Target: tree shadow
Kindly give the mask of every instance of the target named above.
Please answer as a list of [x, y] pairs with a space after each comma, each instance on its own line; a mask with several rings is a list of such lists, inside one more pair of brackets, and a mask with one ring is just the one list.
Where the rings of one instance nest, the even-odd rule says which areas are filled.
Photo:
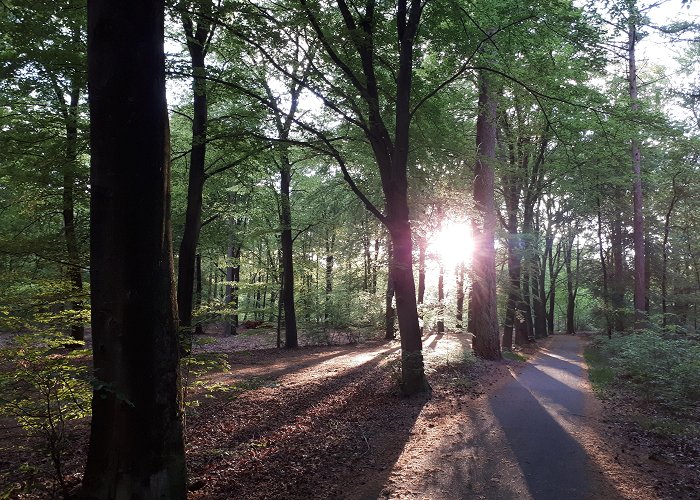
[[[562, 425], [562, 421], [575, 419], [583, 415], [585, 404], [584, 394], [533, 367], [523, 372], [518, 380], [511, 381], [495, 394], [489, 397], [489, 405], [500, 426], [521, 470], [531, 496], [536, 500], [583, 499], [596, 498], [595, 482], [599, 486], [604, 483], [602, 472], [591, 460], [583, 447]], [[554, 406], [548, 410], [538, 399], [550, 400]], [[562, 368], [575, 366], [555, 359]], [[615, 491], [608, 484], [604, 491]]]
[[[386, 475], [399, 456], [412, 427], [428, 397], [403, 398], [398, 395], [382, 363], [387, 355], [398, 351], [398, 347], [377, 353], [372, 359], [338, 374], [289, 388], [279, 387], [245, 393], [234, 400], [217, 406], [215, 411], [190, 421], [191, 439], [188, 446], [188, 461], [193, 480], [207, 478], [198, 496], [202, 494], [207, 498], [318, 498], [322, 488], [335, 483], [336, 492], [321, 492], [330, 498], [343, 495], [342, 485], [349, 484], [349, 478], [357, 479], [357, 468], [368, 466]], [[394, 411], [402, 416], [391, 428], [389, 442], [386, 433], [386, 413]]]

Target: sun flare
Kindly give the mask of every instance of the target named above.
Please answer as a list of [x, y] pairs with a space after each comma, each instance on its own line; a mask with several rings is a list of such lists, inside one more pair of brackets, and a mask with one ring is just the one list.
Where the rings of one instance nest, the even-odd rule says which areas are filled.
[[459, 223], [448, 221], [443, 226], [441, 230], [435, 236], [430, 247], [430, 252], [437, 256], [446, 268], [452, 268], [462, 263], [468, 264], [471, 260], [473, 249], [473, 243], [471, 227], [466, 223], [461, 222]]

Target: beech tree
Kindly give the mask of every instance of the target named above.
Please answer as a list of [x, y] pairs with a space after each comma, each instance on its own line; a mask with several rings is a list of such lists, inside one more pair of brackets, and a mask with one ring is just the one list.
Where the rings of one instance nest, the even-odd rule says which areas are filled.
[[90, 100], [91, 152], [91, 289], [93, 354], [95, 379], [89, 449], [83, 484], [84, 498], [138, 498], [185, 499], [186, 492], [182, 413], [180, 390], [177, 314], [173, 284], [173, 264], [169, 218], [169, 130], [165, 96], [164, 35], [164, 5], [162, 0], [113, 2], [98, 0], [90, 2], [88, 12], [88, 80]]

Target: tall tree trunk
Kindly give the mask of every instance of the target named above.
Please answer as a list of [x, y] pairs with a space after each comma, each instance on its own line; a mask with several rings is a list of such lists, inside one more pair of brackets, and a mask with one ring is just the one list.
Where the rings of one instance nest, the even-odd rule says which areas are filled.
[[[70, 305], [78, 319], [83, 311], [83, 281], [80, 263], [80, 253], [75, 225], [75, 208], [74, 191], [77, 163], [77, 142], [78, 130], [77, 126], [80, 89], [77, 80], [73, 80], [68, 105], [65, 106], [62, 94], [57, 96], [62, 104], [66, 131], [66, 163], [63, 176], [62, 211], [64, 226], [64, 232], [68, 261], [68, 274], [71, 284], [73, 297]], [[72, 320], [71, 335], [74, 340], [82, 341], [84, 337], [84, 326], [81, 319]]]
[[546, 325], [546, 312], [545, 303], [546, 299], [544, 289], [544, 266], [540, 263], [538, 254], [534, 251], [531, 257], [532, 259], [533, 276], [532, 276], [534, 316], [534, 332], [535, 338], [544, 338], [547, 336]]
[[444, 333], [445, 328], [444, 321], [445, 308], [444, 301], [445, 296], [444, 293], [444, 267], [441, 261], [439, 266], [438, 287], [438, 310], [437, 333]]
[[421, 334], [423, 334], [424, 328], [424, 312], [423, 308], [425, 292], [426, 262], [427, 239], [423, 234], [418, 237], [419, 256], [418, 267], [418, 278], [417, 301]]
[[327, 327], [329, 325], [330, 321], [331, 295], [333, 291], [333, 275], [334, 255], [333, 255], [335, 240], [335, 231], [326, 237], [326, 260], [325, 277], [326, 281], [325, 285], [325, 302], [324, 321]]
[[[625, 321], [624, 300], [625, 291], [624, 268], [624, 253], [622, 227], [622, 219], [620, 210], [615, 200], [615, 215], [613, 219], [611, 237], [611, 248], [613, 263], [613, 287], [611, 299], [612, 310], [615, 331], [620, 332], [625, 331]], [[614, 200], [620, 199], [617, 195]]]
[[425, 288], [426, 264], [427, 238], [421, 234], [418, 239], [419, 252], [418, 273], [418, 288], [417, 303], [420, 307], [424, 302]]
[[170, 225], [169, 160], [170, 154], [165, 86], [164, 29], [164, 1], [125, 0], [121, 2], [93, 0], [88, 4], [88, 64], [90, 107], [91, 179], [91, 294], [94, 373], [95, 379], [90, 438], [82, 495], [87, 498], [185, 499], [187, 494], [183, 435], [177, 315], [173, 283], [173, 262]]
[[612, 320], [610, 312], [610, 304], [607, 263], [605, 253], [603, 246], [602, 229], [602, 214], [600, 198], [597, 196], [597, 231], [599, 255], [601, 264], [603, 299], [607, 332], [608, 338], [612, 338]]
[[387, 251], [387, 263], [388, 267], [387, 278], [387, 285], [385, 295], [385, 340], [391, 340], [395, 338], [395, 330], [396, 312], [393, 303], [395, 291], [393, 281], [392, 269], [393, 265], [393, 254], [391, 244], [389, 244]]
[[[643, 198], [641, 174], [641, 158], [639, 139], [633, 138], [631, 142], [631, 149], [632, 167], [634, 179], [633, 184], [633, 236], [635, 256], [634, 261], [635, 268], [634, 277], [634, 289], [635, 331], [644, 328], [646, 321], [647, 295], [646, 276], [645, 241], [643, 207]], [[637, 14], [636, 9], [631, 9], [630, 14], [628, 49], [629, 91], [631, 102], [631, 109], [634, 114], [639, 108], [637, 86], [636, 57], [637, 27], [636, 20]]]
[[667, 303], [668, 259], [668, 242], [670, 231], [671, 216], [675, 205], [678, 199], [678, 195], [676, 189], [676, 178], [678, 174], [675, 174], [672, 179], [672, 187], [673, 191], [671, 200], [664, 219], [664, 229], [662, 247], [662, 265], [661, 288], [662, 314], [662, 326], [667, 326]]
[[575, 307], [575, 302], [574, 279], [572, 268], [572, 262], [573, 236], [567, 236], [567, 241], [564, 253], [564, 259], [567, 276], [567, 298], [566, 321], [566, 334], [575, 334], [575, 325], [574, 321]]
[[479, 74], [479, 110], [477, 120], [476, 146], [478, 153], [474, 171], [473, 194], [477, 217], [473, 222], [474, 247], [473, 264], [472, 295], [474, 318], [471, 322], [474, 336], [472, 345], [475, 354], [480, 357], [493, 360], [501, 359], [500, 336], [498, 325], [496, 294], [496, 276], [494, 238], [496, 219], [494, 195], [494, 173], [492, 164], [495, 158], [496, 134], [496, 117], [497, 105], [486, 74], [482, 70]]
[[464, 300], [465, 296], [464, 289], [465, 269], [466, 267], [463, 262], [459, 264], [457, 271], [456, 286], [456, 327], [458, 331], [461, 331], [463, 327]]
[[291, 166], [288, 159], [284, 153], [282, 160], [283, 167], [280, 171], [281, 182], [280, 186], [281, 218], [281, 240], [283, 279], [282, 297], [284, 310], [285, 338], [285, 347], [289, 349], [298, 347], [298, 341], [297, 324], [294, 297], [293, 245], [291, 222], [290, 188], [291, 180]]
[[203, 186], [205, 181], [205, 161], [208, 113], [207, 96], [207, 73], [205, 64], [206, 46], [211, 28], [211, 0], [206, 0], [202, 3], [203, 15], [198, 20], [196, 29], [193, 25], [191, 13], [181, 12], [181, 19], [187, 39], [187, 45], [190, 56], [193, 79], [193, 109], [192, 132], [187, 202], [183, 235], [179, 248], [177, 294], [180, 325], [184, 327], [191, 327], [192, 321], [195, 259], [201, 228]]
[[380, 240], [377, 236], [374, 243], [374, 257], [372, 261], [372, 285], [371, 290], [372, 294], [376, 294], [377, 290], [378, 276], [379, 263], [378, 265], [380, 245]]

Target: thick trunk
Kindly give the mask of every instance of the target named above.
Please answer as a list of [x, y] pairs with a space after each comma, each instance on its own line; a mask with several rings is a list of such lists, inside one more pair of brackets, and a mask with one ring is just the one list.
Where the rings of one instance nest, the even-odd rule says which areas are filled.
[[177, 294], [180, 325], [184, 327], [191, 327], [192, 321], [195, 260], [201, 227], [203, 186], [205, 181], [205, 163], [208, 107], [207, 102], [205, 55], [205, 45], [209, 30], [208, 26], [199, 25], [195, 34], [188, 14], [183, 16], [183, 25], [188, 39], [187, 46], [190, 54], [193, 79], [193, 109], [192, 132], [187, 202], [183, 235], [179, 248]]
[[496, 103], [486, 75], [480, 71], [479, 78], [479, 110], [477, 121], [476, 145], [478, 154], [474, 170], [473, 195], [477, 217], [473, 220], [474, 251], [472, 263], [473, 274], [471, 299], [473, 304], [474, 319], [470, 321], [472, 328], [474, 353], [480, 357], [493, 360], [501, 359], [500, 338], [498, 324], [496, 294], [496, 275], [494, 237], [496, 221], [494, 194], [494, 173], [492, 164], [495, 158], [496, 134]]
[[[639, 141], [635, 137], [631, 142], [631, 152], [633, 176], [633, 238], [635, 255], [634, 260], [634, 287], [635, 331], [644, 328], [646, 323], [647, 295], [646, 276], [645, 241], [643, 207], [643, 198], [641, 174], [641, 157]], [[631, 108], [633, 113], [638, 111], [637, 79], [636, 66], [636, 57], [635, 53], [637, 37], [636, 25], [633, 21], [629, 27], [628, 59], [629, 67], [629, 93], [632, 104]]]
[[291, 167], [287, 157], [283, 155], [283, 167], [280, 171], [280, 200], [281, 210], [280, 214], [281, 230], [281, 241], [282, 261], [283, 279], [282, 298], [284, 310], [285, 338], [285, 348], [298, 348], [298, 341], [297, 324], [294, 297], [293, 245], [291, 225], [290, 189], [291, 179]]
[[82, 496], [88, 498], [186, 499], [186, 486], [179, 360], [177, 313], [173, 284], [173, 264], [169, 218], [169, 136], [165, 93], [164, 34], [164, 2], [127, 0], [120, 2], [94, 0], [88, 4], [88, 62], [91, 132], [91, 274], [93, 355], [95, 380], [90, 439]]

